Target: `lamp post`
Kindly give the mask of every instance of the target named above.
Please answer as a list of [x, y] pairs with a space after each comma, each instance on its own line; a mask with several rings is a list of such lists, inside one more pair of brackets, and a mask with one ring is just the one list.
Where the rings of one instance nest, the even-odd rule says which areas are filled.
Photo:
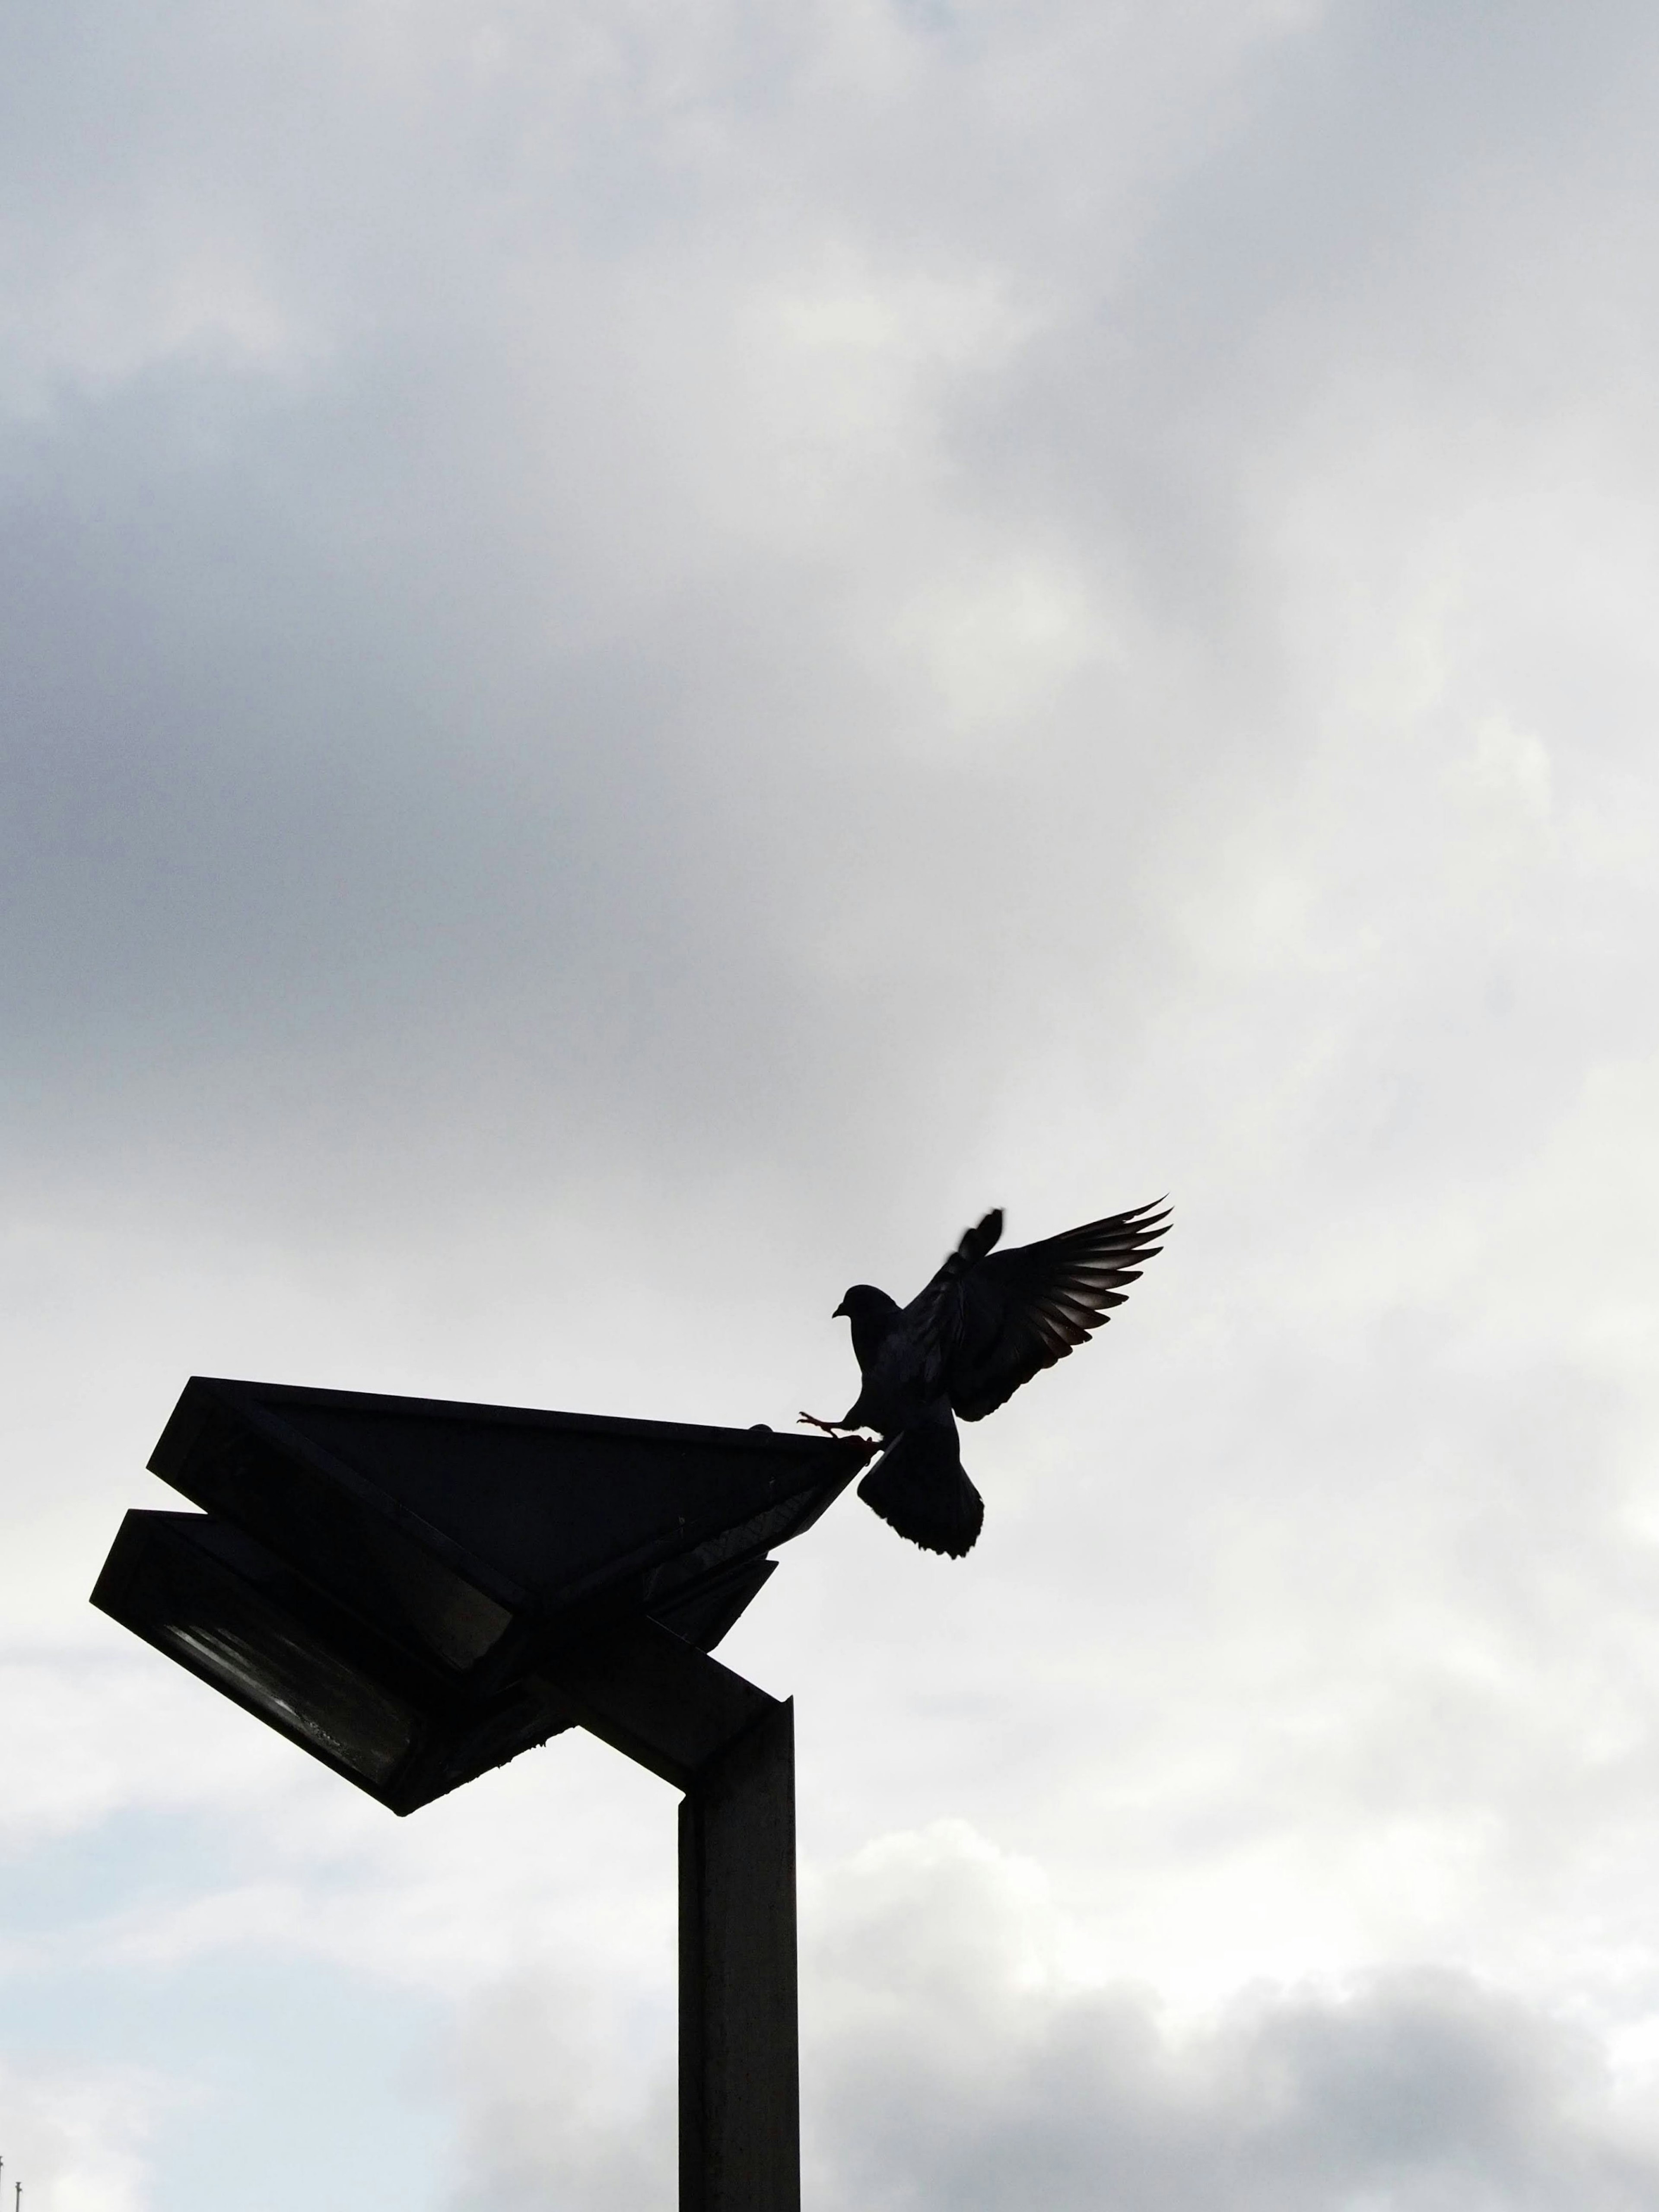
[[93, 1593], [94, 1603], [401, 1816], [575, 1725], [587, 1729], [684, 1791], [679, 1816], [680, 2212], [798, 2212], [799, 2198], [793, 1711], [708, 1656], [774, 1571], [771, 1550], [808, 1528], [858, 1472], [872, 1447], [854, 1442], [192, 1377], [152, 1455], [149, 1467], [203, 1511], [128, 1513]]

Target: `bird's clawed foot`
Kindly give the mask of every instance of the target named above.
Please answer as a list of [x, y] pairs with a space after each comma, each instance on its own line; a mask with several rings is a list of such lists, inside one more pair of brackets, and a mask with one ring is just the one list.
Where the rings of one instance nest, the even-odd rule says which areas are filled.
[[827, 1421], [803, 1412], [797, 1416], [799, 1423], [811, 1425], [833, 1438], [839, 1437], [843, 1432], [843, 1425], [831, 1421]]

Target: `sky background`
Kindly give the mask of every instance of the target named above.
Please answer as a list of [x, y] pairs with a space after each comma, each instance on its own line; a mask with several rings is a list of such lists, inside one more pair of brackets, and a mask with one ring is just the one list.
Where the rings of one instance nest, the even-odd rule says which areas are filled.
[[842, 1407], [855, 1378], [836, 1300], [854, 1279], [908, 1296], [990, 1204], [1020, 1242], [1170, 1191], [1173, 1235], [1109, 1331], [966, 1438], [988, 1519], [966, 1562], [922, 1556], [848, 1496], [721, 1650], [799, 1711], [807, 2212], [1659, 2212], [1659, 15], [1638, 0], [803, 0], [792, 7], [506, 0], [27, 0], [0, 14], [0, 2154], [36, 2212], [668, 2212], [672, 2185], [673, 1793], [574, 1736], [400, 1823], [87, 1607], [121, 1510], [170, 1502], [143, 1463], [191, 1371], [743, 1425]]

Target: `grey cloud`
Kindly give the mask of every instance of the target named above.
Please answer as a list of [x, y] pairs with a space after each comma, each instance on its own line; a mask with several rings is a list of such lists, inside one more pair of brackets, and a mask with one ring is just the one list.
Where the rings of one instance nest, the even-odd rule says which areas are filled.
[[1633, 2144], [1581, 2089], [1582, 2052], [1553, 2025], [1444, 1974], [1382, 1979], [1341, 1999], [1264, 1999], [1209, 2038], [1171, 2045], [1144, 2004], [1126, 1999], [1008, 2008], [1018, 2027], [992, 2043], [965, 2077], [927, 2063], [934, 2022], [907, 2019], [831, 2069], [830, 2099], [849, 2154], [829, 2159], [836, 2202], [885, 2207], [1048, 2205], [1212, 2212], [1273, 2207], [1315, 2212], [1374, 2202], [1408, 2212], [1468, 2212], [1468, 2208], [1634, 2208], [1659, 2203], [1659, 2155]]
[[[947, 2207], [1005, 2212], [1038, 2204], [1064, 2212], [1330, 2212], [1372, 2204], [1398, 2212], [1632, 2212], [1659, 2204], [1659, 2146], [1618, 2107], [1594, 2036], [1459, 1972], [1426, 1970], [1358, 1976], [1342, 1988], [1255, 1989], [1206, 2026], [1173, 2028], [1146, 1990], [1081, 1988], [1056, 1972], [1040, 1888], [958, 1826], [874, 1845], [813, 1890], [805, 1954], [807, 2204], [822, 2212], [926, 2212]], [[594, 2002], [552, 1978], [529, 1977], [478, 2006], [442, 2072], [463, 2115], [463, 2183], [449, 2198], [456, 2207], [546, 2203], [587, 2212], [665, 2197], [672, 2110], [657, 2035], [593, 2034]]]
[[432, 2086], [458, 2106], [461, 2119], [454, 2168], [460, 2179], [448, 2200], [459, 2207], [497, 2207], [513, 2212], [552, 2204], [581, 2212], [672, 2202], [674, 2192], [674, 2111], [672, 2080], [664, 2075], [656, 2024], [620, 2021], [589, 1992], [550, 1972], [517, 1980], [475, 2003], [448, 2051], [428, 2064]]
[[[70, 1127], [84, 1158], [115, 1099], [155, 1132], [230, 1115], [249, 1145], [308, 1087], [335, 1103], [305, 1126], [362, 1163], [398, 1133], [499, 1116], [508, 1151], [544, 1120], [562, 1140], [782, 1149], [794, 1172], [856, 1109], [819, 1071], [850, 1066], [888, 1110], [975, 1121], [965, 1073], [1016, 1054], [1087, 1002], [1091, 1030], [1135, 1039], [1154, 986], [1182, 980], [1156, 888], [1200, 782], [1263, 803], [1295, 771], [1300, 746], [1236, 482], [1260, 430], [1216, 408], [1250, 318], [1285, 312], [1260, 281], [1212, 284], [1215, 226], [1288, 147], [1323, 167], [1307, 69], [1385, 120], [1331, 158], [1366, 179], [1398, 178], [1377, 145], [1415, 88], [1372, 64], [1410, 40], [1362, 10], [1320, 38], [1194, 10], [1187, 49], [1053, 10], [1024, 27], [951, 17], [965, 44], [877, 16], [857, 38], [820, 19], [743, 60], [754, 93], [735, 135], [736, 25], [715, 9], [663, 45], [601, 11], [543, 48], [503, 21], [461, 43], [441, 15], [392, 30], [352, 15], [313, 48], [269, 25], [215, 40], [189, 15], [139, 56], [37, 47], [33, 108], [68, 113], [132, 244], [186, 289], [203, 226], [268, 313], [267, 338], [157, 323], [152, 358], [111, 368], [81, 325], [9, 445], [7, 720], [17, 751], [9, 1034], [34, 1054], [19, 1087], [28, 1128]], [[921, 351], [894, 424], [912, 483], [895, 503], [853, 441], [817, 465], [850, 471], [858, 514], [800, 523], [777, 424], [745, 436], [756, 313], [842, 282]], [[1004, 712], [987, 769], [888, 619], [965, 563], [951, 635], [995, 617], [1012, 552], [1050, 562], [1115, 611], [1130, 653]], [[988, 284], [1038, 329], [1001, 357], [902, 329], [915, 283], [968, 298]], [[25, 204], [43, 263], [81, 222], [88, 176], [36, 161]], [[1174, 157], [1127, 108], [1113, 135], [1079, 92], [1151, 73], [1185, 154]], [[1021, 193], [963, 198], [979, 130], [1017, 163]], [[1316, 384], [1345, 344], [1341, 288], [1323, 299], [1303, 352]], [[1297, 172], [1256, 226], [1303, 251]], [[941, 172], [911, 133], [940, 100], [954, 136]], [[1200, 301], [1214, 324], [1203, 343], [1163, 328], [1170, 304]], [[1064, 188], [1100, 222], [1045, 232], [1048, 198]], [[1251, 87], [1230, 125], [1206, 101], [1231, 68]], [[1180, 222], [1146, 188], [1186, 163]], [[856, 111], [880, 157], [849, 162], [842, 125]], [[762, 147], [780, 179], [769, 216], [752, 213]], [[1127, 235], [1155, 275], [1121, 274]]]

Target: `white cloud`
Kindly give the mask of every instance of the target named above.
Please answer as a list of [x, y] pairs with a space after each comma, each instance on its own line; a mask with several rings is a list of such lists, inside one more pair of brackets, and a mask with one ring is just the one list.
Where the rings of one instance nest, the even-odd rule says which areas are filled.
[[4, 2183], [9, 2191], [21, 2184], [25, 2201], [52, 2205], [54, 2212], [137, 2212], [147, 2203], [145, 2155], [158, 2120], [179, 2104], [179, 2088], [159, 2072], [142, 2067], [76, 2067], [62, 2062], [53, 2065], [8, 2066], [0, 2075], [0, 2106], [5, 2116]]

